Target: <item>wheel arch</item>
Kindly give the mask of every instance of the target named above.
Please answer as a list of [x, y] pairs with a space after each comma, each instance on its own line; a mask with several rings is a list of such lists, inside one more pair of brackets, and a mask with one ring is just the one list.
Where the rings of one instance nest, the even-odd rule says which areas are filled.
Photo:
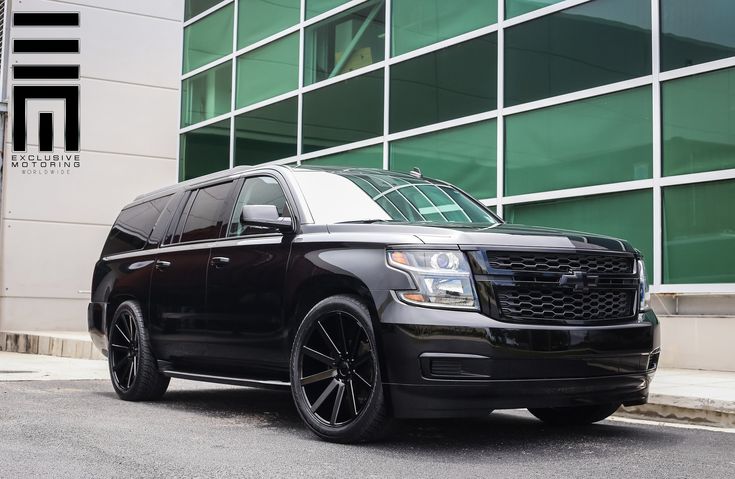
[[[110, 296], [107, 303], [105, 323], [105, 336], [109, 338], [109, 332], [112, 321], [117, 310], [121, 304], [127, 301], [136, 301], [140, 306], [144, 314], [147, 312], [146, 305], [133, 295], [128, 293], [118, 293]], [[144, 315], [144, 324], [146, 324], [145, 319]]]
[[318, 303], [327, 298], [338, 295], [346, 295], [359, 298], [369, 310], [374, 328], [376, 332], [379, 318], [374, 298], [366, 284], [354, 276], [327, 274], [311, 277], [296, 290], [290, 308], [286, 311], [289, 327], [289, 339], [292, 343], [297, 330], [307, 313]]

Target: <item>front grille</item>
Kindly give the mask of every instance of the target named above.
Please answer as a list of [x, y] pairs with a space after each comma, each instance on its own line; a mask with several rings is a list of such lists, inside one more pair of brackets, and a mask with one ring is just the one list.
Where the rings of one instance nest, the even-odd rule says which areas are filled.
[[562, 289], [504, 289], [498, 291], [499, 306], [503, 317], [513, 320], [606, 320], [630, 317], [633, 313], [635, 291], [597, 290], [592, 290], [585, 292], [573, 291]]
[[471, 255], [483, 309], [490, 316], [499, 320], [517, 323], [544, 324], [552, 323], [573, 324], [593, 322], [598, 324], [633, 320], [637, 312], [638, 280], [635, 263], [635, 255], [631, 253], [584, 251], [578, 252], [508, 251], [488, 249]]
[[590, 254], [536, 253], [502, 253], [488, 252], [488, 261], [490, 268], [501, 270], [567, 273], [571, 271], [580, 271], [596, 273], [632, 273], [634, 269], [634, 261], [632, 257], [626, 256]]

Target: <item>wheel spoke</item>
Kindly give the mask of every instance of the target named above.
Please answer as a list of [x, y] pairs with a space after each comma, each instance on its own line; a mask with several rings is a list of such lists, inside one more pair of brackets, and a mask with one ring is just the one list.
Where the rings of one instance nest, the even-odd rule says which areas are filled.
[[333, 368], [328, 370], [315, 374], [305, 377], [301, 379], [301, 384], [302, 386], [310, 384], [332, 378], [337, 375], [337, 370]]
[[136, 330], [135, 330], [132, 316], [128, 315], [128, 329], [130, 333], [131, 343], [135, 343]]
[[134, 361], [133, 361], [128, 371], [127, 386], [128, 390], [131, 386], [131, 385], [133, 377]]
[[119, 322], [116, 322], [115, 325], [117, 329], [123, 337], [128, 343], [131, 343], [131, 341], [128, 337], [119, 326]]
[[373, 386], [358, 373], [355, 371], [352, 373], [359, 379], [369, 388], [372, 390]]
[[343, 350], [343, 352], [344, 350], [346, 355], [348, 353], [348, 349], [345, 337], [345, 333], [342, 312], [338, 313], [338, 323], [339, 331], [342, 343]]
[[349, 387], [351, 396], [351, 400], [353, 407], [354, 415], [357, 416], [358, 412], [356, 403], [354, 387], [352, 380], [350, 378], [349, 383]]
[[321, 321], [317, 321], [317, 324], [319, 328], [319, 330], [323, 338], [326, 340], [333, 350], [333, 351], [337, 356], [341, 356], [341, 352], [327, 332], [321, 323]]
[[128, 337], [132, 339], [132, 330], [130, 326], [130, 315], [126, 312], [121, 315], [121, 318], [124, 325]]
[[321, 362], [327, 365], [331, 366], [335, 363], [335, 359], [306, 346], [301, 349], [303, 349], [305, 355], [311, 358]]
[[333, 425], [336, 423], [339, 413], [344, 394], [345, 384], [342, 382], [338, 382], [338, 387], [335, 402], [333, 406], [330, 424]]
[[326, 400], [329, 395], [337, 386], [338, 382], [333, 379], [330, 383], [311, 407], [311, 412], [314, 413], [322, 404]]

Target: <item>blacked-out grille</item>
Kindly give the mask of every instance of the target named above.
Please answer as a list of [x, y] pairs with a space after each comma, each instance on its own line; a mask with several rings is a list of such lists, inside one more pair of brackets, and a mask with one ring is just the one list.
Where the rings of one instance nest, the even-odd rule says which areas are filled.
[[567, 273], [571, 271], [581, 271], [595, 273], [633, 273], [633, 258], [628, 256], [583, 254], [533, 253], [497, 253], [488, 251], [488, 264], [492, 269], [522, 271], [545, 272], [554, 272]]
[[635, 292], [631, 291], [601, 290], [592, 290], [584, 292], [559, 289], [511, 289], [503, 288], [498, 291], [499, 306], [503, 317], [512, 320], [605, 320], [624, 318], [632, 316]]

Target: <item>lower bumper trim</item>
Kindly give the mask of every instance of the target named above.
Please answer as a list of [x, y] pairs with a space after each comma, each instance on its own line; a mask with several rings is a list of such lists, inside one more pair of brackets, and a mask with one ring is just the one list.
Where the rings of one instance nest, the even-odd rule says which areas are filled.
[[638, 374], [583, 378], [543, 379], [539, 380], [496, 380], [476, 382], [469, 384], [402, 384], [388, 383], [384, 384], [396, 417], [409, 418], [483, 416], [496, 409], [564, 407], [599, 404], [643, 404], [647, 402], [649, 385], [653, 374]]

